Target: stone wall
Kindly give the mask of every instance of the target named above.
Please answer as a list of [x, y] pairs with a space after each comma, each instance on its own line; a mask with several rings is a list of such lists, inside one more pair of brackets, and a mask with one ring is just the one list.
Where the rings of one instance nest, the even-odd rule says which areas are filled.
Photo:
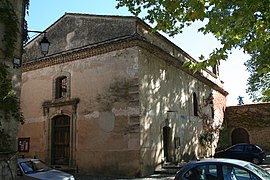
[[10, 180], [15, 178], [16, 177], [17, 167], [17, 158], [16, 153], [9, 153], [5, 152], [5, 153], [0, 152], [0, 179], [3, 180]]
[[[94, 15], [80, 14], [67, 13], [62, 17], [47, 30], [46, 36], [51, 43], [49, 52], [47, 56], [54, 54], [59, 54], [73, 49], [82, 48], [86, 46], [96, 46], [97, 44], [106, 42], [127, 37], [134, 34], [136, 29], [136, 17], [108, 16], [98, 16]], [[27, 51], [24, 55], [24, 62], [32, 61], [38, 58], [43, 57], [39, 49], [39, 43], [43, 36], [39, 36], [26, 46]]]
[[[223, 118], [226, 102], [226, 96], [191, 75], [186, 73], [178, 67], [173, 65], [165, 58], [154, 53], [150, 53], [144, 49], [139, 49], [139, 61], [140, 99], [141, 124], [143, 124], [141, 131], [141, 152], [144, 171], [150, 172], [150, 167], [154, 167], [167, 161], [174, 163], [179, 163], [192, 160], [199, 159], [204, 156], [206, 152], [199, 142], [199, 137], [204, 131], [203, 127], [204, 123], [200, 116], [194, 116], [194, 102], [191, 95], [196, 92], [200, 112], [211, 117], [211, 109], [209, 112], [209, 105], [205, 105], [205, 101], [209, 95], [213, 94], [214, 101], [213, 103], [215, 116], [209, 118], [211, 121], [210, 125], [217, 126], [223, 123]], [[169, 128], [171, 132], [169, 140], [168, 155], [171, 157], [165, 157], [164, 148], [164, 128]], [[218, 139], [216, 139], [210, 151], [208, 155], [214, 152]]]
[[235, 106], [230, 106], [226, 108], [226, 112], [224, 128], [225, 128], [224, 135], [225, 141], [223, 142], [227, 142], [223, 145], [223, 147], [227, 145], [228, 146], [232, 144], [233, 143], [232, 134], [235, 129], [240, 128], [244, 130], [248, 133], [249, 141], [251, 143], [257, 144], [262, 147], [269, 152], [270, 148], [270, 141], [268, 137], [267, 139], [267, 135], [270, 134], [270, 103], [259, 103], [257, 104], [250, 104]]
[[[70, 166], [75, 165], [78, 171], [83, 174], [98, 174], [103, 171], [103, 175], [119, 175], [136, 176], [141, 173], [139, 169], [140, 165], [139, 150], [140, 146], [139, 135], [140, 129], [138, 102], [138, 71], [137, 50], [133, 48], [128, 48], [122, 50], [114, 51], [74, 61], [64, 63], [29, 71], [23, 73], [21, 105], [23, 109], [26, 123], [20, 127], [20, 137], [30, 137], [30, 152], [24, 154], [27, 156], [36, 156], [50, 163], [51, 126], [50, 123], [55, 116], [63, 114], [71, 117], [72, 141], [72, 155], [70, 161]], [[53, 78], [64, 74], [70, 74], [70, 98], [58, 101], [54, 99], [53, 86]], [[75, 106], [72, 102], [75, 98], [79, 99], [79, 103]]]
[[[1, 20], [0, 23], [0, 62], [0, 66], [6, 65], [9, 72], [9, 77], [12, 81], [12, 89], [15, 93], [19, 100], [20, 95], [21, 75], [21, 68], [13, 68], [13, 59], [15, 58], [21, 60], [22, 58], [22, 35], [24, 18], [25, 10], [25, 1], [9, 0], [6, 2], [10, 3], [13, 9], [17, 16], [18, 22], [18, 31], [17, 35], [15, 34], [5, 34], [5, 25]], [[0, 179], [3, 180], [14, 179], [16, 175], [16, 168], [17, 158], [16, 154], [13, 153], [17, 151], [17, 131], [18, 121], [12, 116], [7, 117], [0, 108], [0, 130], [4, 129], [4, 132], [8, 134], [11, 137], [9, 138], [10, 142], [9, 152], [0, 152]], [[14, 49], [10, 49], [6, 50], [6, 43], [3, 38], [6, 36], [15, 36], [16, 41], [15, 44]], [[4, 52], [13, 50], [12, 57], [6, 57]], [[5, 7], [6, 1], [1, 1], [0, 6], [1, 8]], [[1, 14], [6, 11], [1, 10]]]
[[[40, 55], [36, 48], [40, 37], [29, 43], [26, 48], [25, 63], [23, 69], [21, 105], [27, 122], [20, 127], [20, 137], [30, 137], [30, 152], [24, 152], [25, 156], [36, 156], [44, 160], [48, 163], [52, 163], [52, 123], [55, 117], [64, 115], [70, 117], [70, 158], [67, 167], [76, 169], [79, 173], [86, 174], [120, 175], [125, 176], [143, 176], [154, 172], [157, 166], [167, 161], [177, 162], [200, 158], [204, 152], [197, 139], [203, 131], [203, 120], [198, 116], [194, 115], [194, 102], [192, 94], [197, 93], [198, 103], [201, 107], [207, 98], [213, 95], [216, 100], [212, 103], [216, 116], [209, 118], [215, 122], [220, 123], [220, 118], [223, 114], [227, 93], [220, 85], [215, 75], [208, 73], [209, 79], [199, 72], [194, 74], [182, 66], [183, 62], [190, 57], [179, 48], [160, 35], [152, 32], [150, 28], [136, 18], [97, 16], [74, 14], [67, 14], [48, 29], [47, 36], [51, 38], [52, 50], [48, 56], [40, 58]], [[55, 78], [63, 76], [68, 76], [68, 97], [55, 99]], [[200, 111], [211, 116], [212, 112], [209, 103]], [[166, 148], [167, 158], [164, 152], [164, 139], [167, 135], [168, 147]], [[66, 24], [68, 22], [78, 24], [75, 29]], [[99, 32], [98, 27], [104, 31]], [[99, 36], [95, 36], [98, 30]], [[91, 29], [92, 25], [96, 29]]]

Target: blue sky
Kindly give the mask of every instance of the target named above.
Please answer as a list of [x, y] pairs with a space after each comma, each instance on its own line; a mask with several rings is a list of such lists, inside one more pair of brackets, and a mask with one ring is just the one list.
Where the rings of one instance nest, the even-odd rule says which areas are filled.
[[[47, 28], [67, 12], [70, 13], [82, 13], [102, 15], [116, 15], [131, 16], [131, 15], [126, 8], [115, 9], [117, 3], [116, 0], [30, 0], [29, 15], [26, 16], [29, 30], [42, 31]], [[223, 82], [224, 80], [224, 89], [230, 93], [227, 97], [227, 105], [238, 105], [237, 96], [244, 96], [244, 103], [247, 104], [252, 103], [245, 91], [248, 77], [250, 75], [245, 71], [246, 67], [242, 64], [248, 59], [248, 55], [243, 54], [240, 50], [234, 50], [227, 61], [221, 63], [220, 72], [220, 77]], [[202, 33], [198, 33], [197, 30], [202, 24], [198, 23], [185, 29], [183, 33], [172, 38], [164, 35], [194, 58], [197, 59], [202, 54], [206, 56], [216, 47], [220, 45], [212, 35], [203, 35]], [[30, 34], [31, 38], [35, 34]]]

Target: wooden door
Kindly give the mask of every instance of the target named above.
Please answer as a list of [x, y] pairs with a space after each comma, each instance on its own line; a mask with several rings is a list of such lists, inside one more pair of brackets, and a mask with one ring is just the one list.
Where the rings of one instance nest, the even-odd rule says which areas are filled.
[[70, 120], [69, 116], [64, 116], [58, 116], [52, 119], [52, 132], [51, 156], [52, 164], [55, 165], [67, 165], [69, 164], [70, 154]]
[[171, 134], [171, 128], [166, 126], [167, 127], [163, 127], [163, 147], [164, 157], [166, 162], [171, 162], [172, 152], [171, 154], [172, 149]]

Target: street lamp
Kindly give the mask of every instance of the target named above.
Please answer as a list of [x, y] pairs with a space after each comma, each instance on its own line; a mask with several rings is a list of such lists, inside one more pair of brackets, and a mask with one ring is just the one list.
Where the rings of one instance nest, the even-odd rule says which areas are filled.
[[13, 58], [13, 68], [19, 68], [21, 65], [21, 59], [19, 58]]
[[42, 39], [39, 44], [40, 44], [41, 51], [44, 56], [46, 56], [48, 54], [50, 43], [47, 38], [46, 36], [46, 32], [44, 31], [29, 31], [27, 32], [37, 33], [44, 34], [43, 38]]
[[[46, 32], [44, 31], [27, 31], [28, 34], [28, 32], [35, 33], [44, 34], [43, 38], [42, 39], [39, 44], [41, 49], [42, 54], [45, 56], [48, 54], [50, 43], [47, 38], [46, 36]], [[14, 58], [13, 61], [13, 68], [17, 68], [21, 67], [21, 59], [19, 58]]]
[[48, 54], [50, 43], [45, 35], [44, 34], [43, 38], [40, 43], [41, 51], [44, 56], [46, 56]]

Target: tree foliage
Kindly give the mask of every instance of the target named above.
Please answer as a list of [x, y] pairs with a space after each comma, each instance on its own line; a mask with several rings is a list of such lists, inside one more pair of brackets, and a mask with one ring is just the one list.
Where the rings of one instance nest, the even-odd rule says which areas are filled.
[[248, 86], [249, 84], [247, 91], [250, 95], [253, 100], [255, 101], [270, 102], [270, 70], [269, 72], [270, 66], [270, 50], [269, 48], [270, 44], [268, 42], [268, 49], [262, 56], [260, 53], [256, 54], [253, 55], [250, 60], [249, 60], [245, 63], [250, 73], [250, 77], [248, 79]]
[[[8, 58], [12, 57], [16, 42], [17, 41], [16, 36], [19, 31], [18, 26], [18, 19], [15, 11], [13, 6], [11, 2], [7, 0], [2, 0], [0, 5], [0, 23], [3, 23], [4, 27], [5, 27], [4, 30], [2, 42], [4, 43], [4, 47], [6, 48], [0, 48], [0, 51]], [[13, 34], [15, 35], [10, 35]]]
[[162, 31], [172, 36], [182, 32], [183, 28], [190, 25], [196, 21], [203, 21], [207, 24], [197, 30], [205, 34], [211, 33], [221, 42], [221, 47], [212, 49], [213, 50], [208, 57], [200, 56], [200, 62], [196, 64], [189, 63], [188, 65], [192, 68], [196, 70], [214, 65], [221, 60], [226, 60], [231, 50], [235, 48], [241, 49], [252, 57], [246, 64], [248, 69], [251, 73], [248, 83], [249, 85], [248, 92], [255, 101], [264, 101], [269, 100], [270, 94], [270, 83], [269, 79], [270, 67], [269, 49], [270, 45], [270, 0], [264, 0], [256, 1], [252, 0], [117, 0], [118, 2], [117, 8], [126, 6], [133, 14], [137, 16], [142, 12], [146, 12], [143, 19], [147, 20], [154, 25], [154, 30]]
[[19, 101], [13, 89], [12, 88], [12, 81], [9, 73], [6, 66], [2, 63], [0, 63], [0, 112], [3, 113], [4, 116], [0, 116], [0, 126], [1, 128], [1, 123], [3, 120], [8, 121], [13, 117], [16, 120], [22, 123], [24, 122], [22, 114], [20, 111], [20, 106]]

